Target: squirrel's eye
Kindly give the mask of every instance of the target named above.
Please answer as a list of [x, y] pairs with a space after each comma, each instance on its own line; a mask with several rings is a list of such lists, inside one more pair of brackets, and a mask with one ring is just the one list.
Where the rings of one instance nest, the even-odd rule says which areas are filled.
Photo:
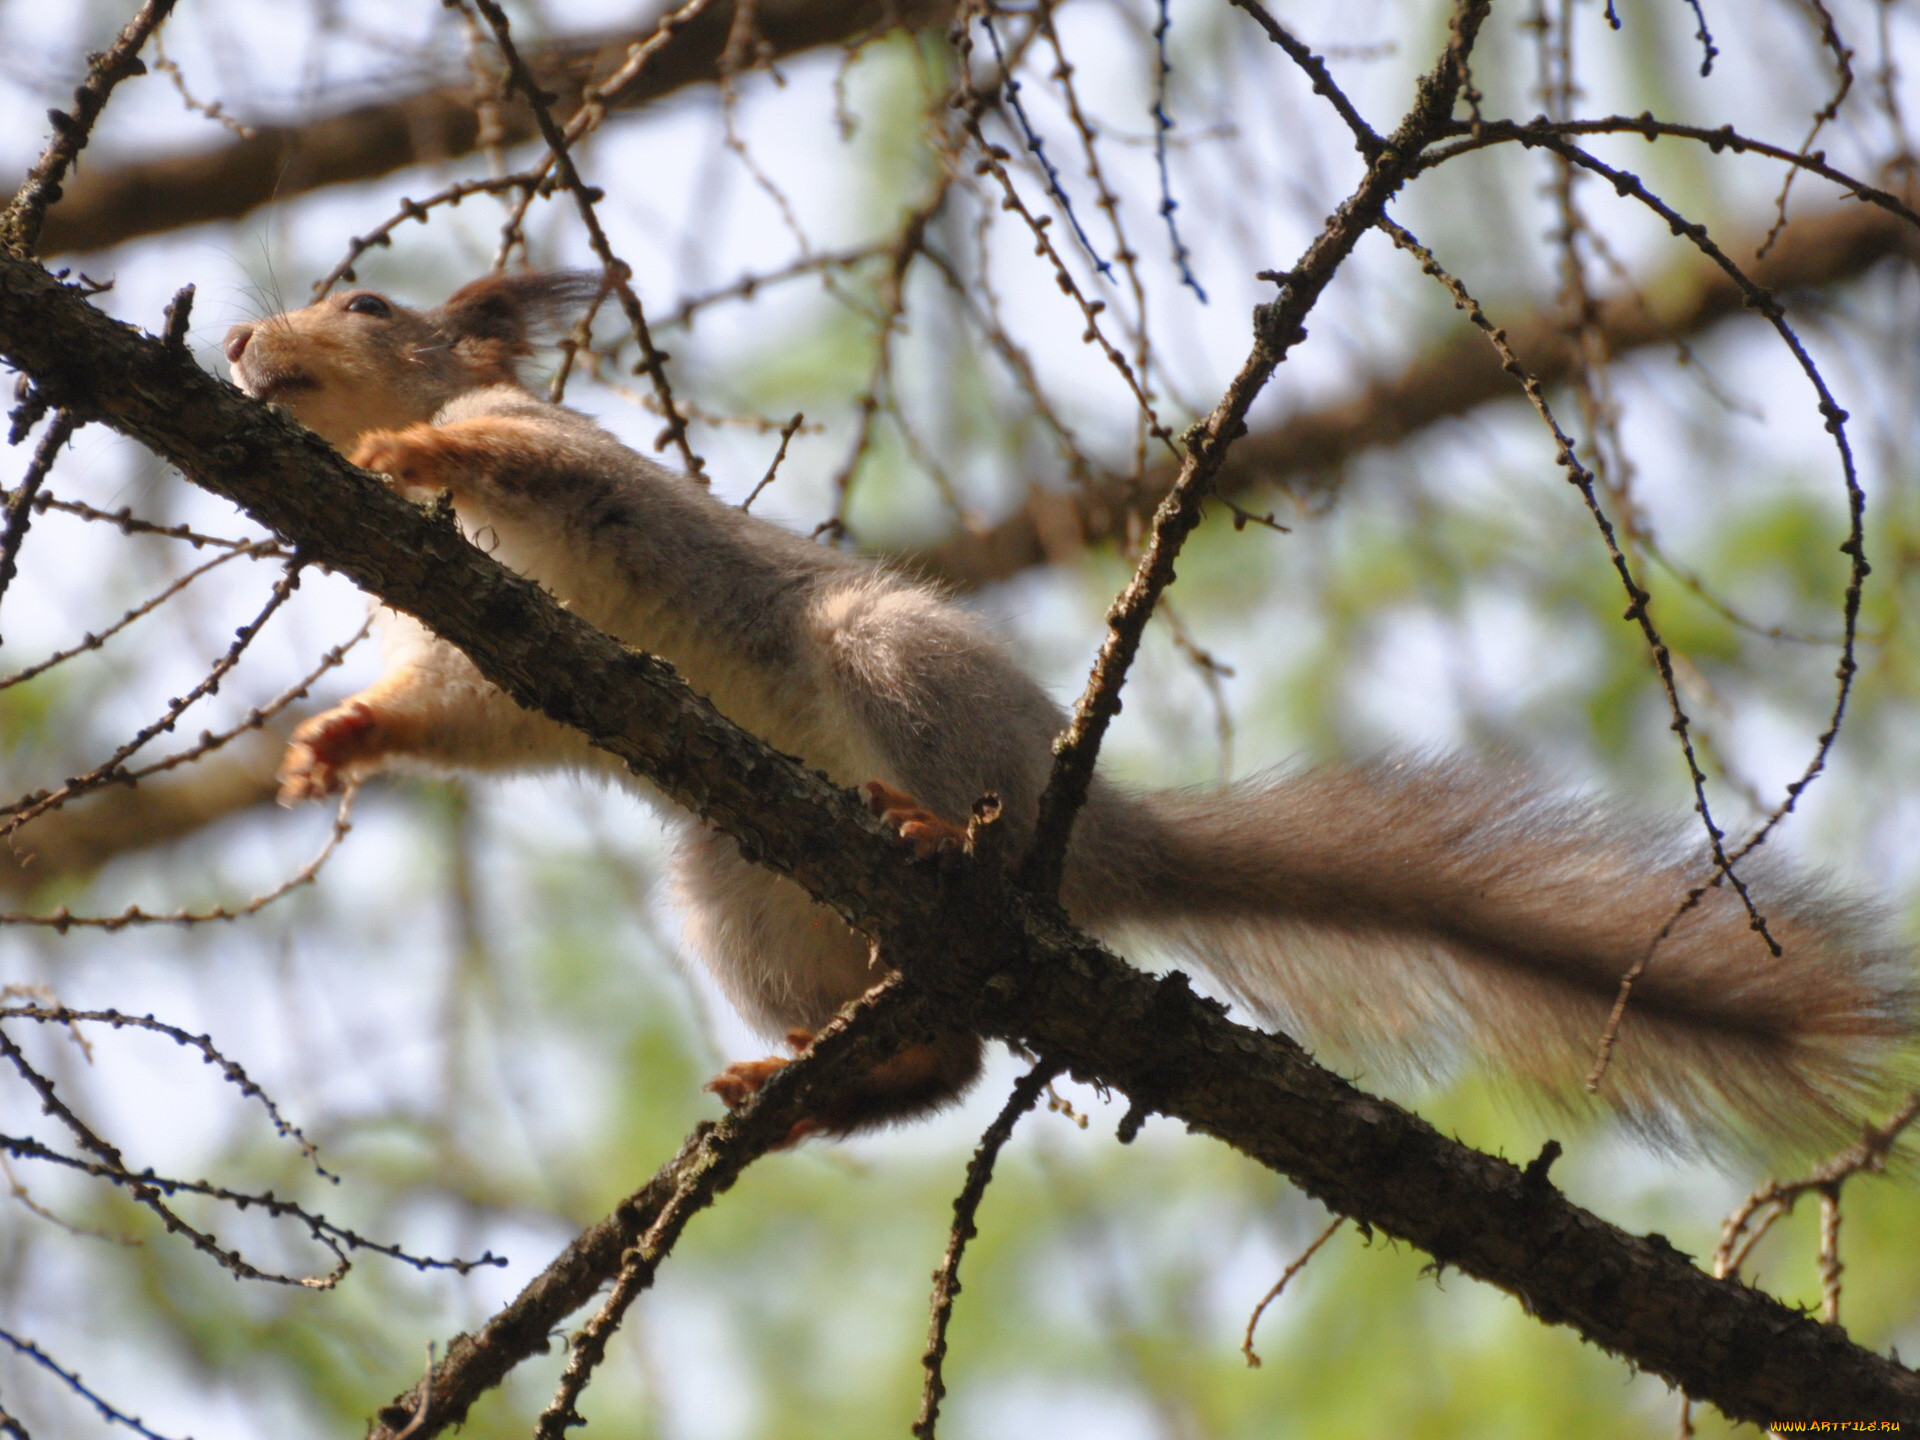
[[353, 297], [346, 302], [343, 308], [349, 312], [380, 317], [390, 317], [393, 309], [386, 300], [376, 294], [361, 294]]

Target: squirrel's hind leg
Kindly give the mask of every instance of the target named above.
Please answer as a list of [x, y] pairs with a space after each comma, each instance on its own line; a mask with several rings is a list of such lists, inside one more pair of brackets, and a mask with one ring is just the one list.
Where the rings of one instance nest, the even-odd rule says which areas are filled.
[[[797, 1124], [785, 1143], [792, 1144], [810, 1134], [845, 1135], [879, 1127], [896, 1120], [914, 1118], [957, 1099], [980, 1073], [983, 1046], [976, 1036], [955, 1033], [908, 1047], [872, 1068], [856, 1082], [831, 1097], [815, 1113]], [[704, 1088], [719, 1095], [729, 1109], [740, 1109], [776, 1072], [792, 1062], [779, 1056], [761, 1060], [737, 1062], [716, 1075]], [[798, 1051], [811, 1044], [811, 1034], [797, 1030], [787, 1038]]]

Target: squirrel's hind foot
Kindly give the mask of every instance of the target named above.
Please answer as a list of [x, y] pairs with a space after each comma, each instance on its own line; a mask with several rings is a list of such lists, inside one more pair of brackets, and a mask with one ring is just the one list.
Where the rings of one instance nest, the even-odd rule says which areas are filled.
[[967, 830], [924, 808], [914, 797], [878, 781], [870, 781], [864, 786], [867, 808], [895, 831], [903, 841], [911, 846], [916, 859], [923, 860], [964, 850], [968, 836]]
[[738, 1110], [757, 1094], [771, 1077], [791, 1062], [783, 1057], [769, 1057], [759, 1060], [734, 1062], [715, 1075], [702, 1087], [704, 1091], [717, 1095], [729, 1110]]
[[[916, 1117], [956, 1099], [980, 1072], [981, 1043], [974, 1035], [952, 1034], [927, 1043], [913, 1044], [879, 1064], [840, 1093], [827, 1098], [816, 1113], [797, 1122], [779, 1148], [789, 1147], [811, 1134], [845, 1135]], [[780, 1056], [731, 1064], [702, 1088], [719, 1096], [731, 1111], [741, 1108], [773, 1075], [792, 1062]], [[798, 1053], [812, 1043], [812, 1032], [797, 1030], [789, 1033], [788, 1042]]]
[[[760, 1060], [733, 1062], [701, 1087], [707, 1092], [716, 1094], [730, 1110], [737, 1110], [761, 1089], [770, 1077], [791, 1062], [782, 1057], [768, 1057]], [[811, 1045], [814, 1037], [813, 1032], [802, 1028], [787, 1031], [786, 1044], [798, 1055]]]

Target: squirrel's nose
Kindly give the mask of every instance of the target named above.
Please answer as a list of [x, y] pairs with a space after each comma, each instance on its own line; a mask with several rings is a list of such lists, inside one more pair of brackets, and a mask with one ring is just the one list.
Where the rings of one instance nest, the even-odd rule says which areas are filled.
[[253, 334], [253, 327], [249, 324], [239, 324], [232, 327], [228, 332], [225, 343], [225, 355], [230, 363], [237, 363], [250, 342]]

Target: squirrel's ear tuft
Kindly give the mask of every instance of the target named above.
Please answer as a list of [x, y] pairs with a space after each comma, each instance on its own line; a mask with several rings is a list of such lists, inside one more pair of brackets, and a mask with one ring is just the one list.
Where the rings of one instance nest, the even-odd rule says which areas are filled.
[[565, 330], [575, 313], [598, 297], [604, 284], [599, 273], [590, 271], [555, 271], [490, 275], [464, 286], [428, 316], [452, 340], [486, 342], [516, 356], [530, 353], [538, 338]]

